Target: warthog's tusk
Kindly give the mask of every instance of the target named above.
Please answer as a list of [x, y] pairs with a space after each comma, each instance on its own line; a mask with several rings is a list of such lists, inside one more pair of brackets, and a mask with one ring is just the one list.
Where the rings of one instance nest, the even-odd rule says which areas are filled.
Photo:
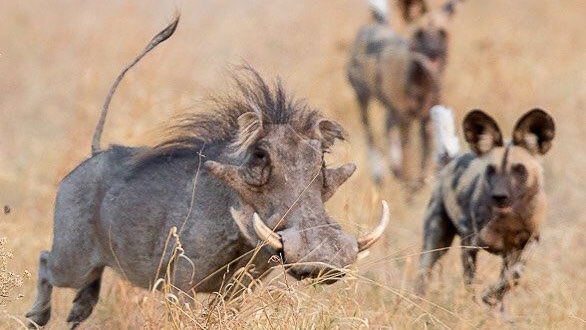
[[359, 252], [357, 256], [357, 260], [361, 260], [369, 256], [370, 255], [370, 251], [368, 250], [363, 251]]
[[390, 221], [390, 215], [388, 203], [384, 199], [382, 202], [383, 211], [380, 223], [373, 231], [368, 234], [358, 238], [357, 242], [358, 244], [359, 251], [363, 251], [369, 248], [373, 244], [381, 237], [383, 233]]
[[254, 229], [258, 237], [272, 247], [274, 250], [279, 251], [283, 249], [283, 245], [280, 236], [267, 226], [261, 219], [257, 213], [254, 213], [253, 218], [253, 223]]

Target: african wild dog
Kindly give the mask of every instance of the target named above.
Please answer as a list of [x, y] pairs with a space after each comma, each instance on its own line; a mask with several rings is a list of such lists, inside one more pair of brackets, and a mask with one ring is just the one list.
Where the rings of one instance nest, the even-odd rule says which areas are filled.
[[361, 28], [356, 38], [347, 67], [347, 74], [349, 81], [355, 92], [360, 108], [362, 122], [366, 132], [369, 160], [374, 181], [381, 184], [383, 175], [383, 158], [375, 146], [368, 116], [369, 101], [374, 98], [381, 102], [386, 110], [386, 136], [389, 145], [388, 154], [391, 164], [391, 168], [395, 176], [413, 184], [405, 175], [405, 170], [409, 168], [410, 130], [413, 123], [419, 121], [422, 144], [421, 169], [419, 181], [415, 186], [419, 186], [430, 173], [431, 165], [431, 128], [429, 110], [433, 105], [440, 103], [441, 74], [445, 66], [447, 53], [447, 24], [454, 12], [454, 5], [458, 0], [447, 1], [440, 9], [430, 11], [424, 6], [425, 13], [413, 23], [411, 35], [407, 38], [398, 35], [388, 26], [386, 0], [377, 1], [371, 0], [369, 4], [374, 20], [371, 24]]
[[555, 133], [554, 121], [550, 115], [539, 109], [534, 109], [522, 116], [514, 128], [511, 142], [504, 144], [501, 132], [497, 124], [490, 116], [479, 110], [469, 112], [463, 122], [464, 137], [473, 151], [454, 159], [441, 171], [425, 215], [423, 251], [421, 256], [416, 286], [417, 294], [424, 295], [426, 282], [433, 266], [451, 244], [455, 234], [461, 239], [465, 284], [472, 284], [475, 273], [477, 252], [480, 248], [504, 258], [500, 280], [483, 293], [483, 301], [491, 306], [501, 302], [506, 292], [517, 283], [525, 265], [529, 247], [538, 241], [540, 226], [545, 217], [546, 199], [543, 184], [541, 157], [550, 149]]

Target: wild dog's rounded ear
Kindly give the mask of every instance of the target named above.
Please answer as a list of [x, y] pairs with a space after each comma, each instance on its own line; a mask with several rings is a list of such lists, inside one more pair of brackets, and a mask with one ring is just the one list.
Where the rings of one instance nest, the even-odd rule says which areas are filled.
[[518, 121], [513, 132], [513, 144], [519, 146], [523, 147], [535, 155], [537, 153], [542, 155], [548, 152], [551, 147], [551, 142], [555, 136], [555, 124], [553, 118], [543, 110], [536, 108], [523, 115]]
[[408, 23], [413, 21], [413, 20], [422, 16], [428, 11], [427, 5], [425, 0], [399, 0], [398, 5], [402, 14], [404, 20]]
[[330, 169], [326, 168], [323, 172], [324, 179], [324, 183], [322, 191], [322, 199], [324, 202], [331, 198], [337, 189], [354, 173], [356, 169], [356, 164], [350, 163], [334, 169]]
[[455, 5], [454, 1], [448, 1], [442, 5], [442, 12], [444, 13], [449, 17], [451, 17], [455, 12]]
[[503, 146], [503, 141], [502, 134], [498, 125], [494, 119], [482, 111], [480, 110], [471, 110], [466, 116], [463, 122], [463, 126], [464, 136], [470, 147], [477, 155], [481, 156], [497, 146]]
[[344, 140], [346, 134], [342, 126], [338, 123], [332, 120], [326, 119], [321, 119], [314, 125], [313, 132], [313, 138], [321, 141], [324, 149], [326, 149], [330, 147], [334, 144], [336, 139]]
[[254, 144], [261, 136], [263, 132], [262, 114], [258, 111], [250, 111], [252, 112], [247, 112], [239, 116], [237, 120], [239, 128], [238, 129], [238, 134], [236, 139], [232, 144], [236, 151], [237, 154], [244, 151]]
[[450, 18], [454, 15], [456, 10], [456, 6], [458, 2], [463, 2], [463, 0], [449, 0], [442, 5], [441, 10], [446, 16]]

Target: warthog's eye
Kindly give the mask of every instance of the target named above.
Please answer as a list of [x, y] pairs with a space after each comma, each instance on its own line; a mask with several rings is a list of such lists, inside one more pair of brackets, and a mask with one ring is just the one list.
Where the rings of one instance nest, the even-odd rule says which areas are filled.
[[268, 165], [269, 161], [269, 155], [267, 151], [262, 147], [260, 146], [256, 146], [252, 151], [250, 155], [249, 162], [250, 166], [264, 166]]
[[248, 159], [246, 168], [244, 170], [244, 178], [245, 182], [252, 186], [258, 187], [263, 185], [267, 183], [270, 175], [271, 170], [269, 153], [261, 147], [257, 146], [251, 152]]
[[524, 182], [527, 178], [528, 173], [526, 167], [522, 164], [514, 164], [511, 169], [512, 169], [512, 173], [516, 176], [515, 177], [519, 179], [519, 181]]
[[493, 165], [491, 164], [487, 166], [486, 171], [486, 176], [489, 178], [495, 175], [496, 171], [496, 167]]
[[252, 154], [253, 158], [257, 160], [262, 160], [266, 159], [268, 155], [266, 151], [260, 148], [255, 148], [255, 149]]

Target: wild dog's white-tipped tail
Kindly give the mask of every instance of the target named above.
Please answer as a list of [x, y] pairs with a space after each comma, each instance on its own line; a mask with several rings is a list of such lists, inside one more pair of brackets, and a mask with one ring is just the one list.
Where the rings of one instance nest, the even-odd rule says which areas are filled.
[[387, 17], [388, 19], [389, 11], [388, 0], [368, 0], [368, 4], [374, 18], [378, 23], [384, 24], [388, 23]]
[[444, 166], [455, 157], [456, 157], [460, 150], [459, 140], [456, 133], [455, 123], [452, 110], [442, 105], [434, 105], [430, 111], [433, 124], [433, 130], [435, 145], [435, 157], [440, 168]]

